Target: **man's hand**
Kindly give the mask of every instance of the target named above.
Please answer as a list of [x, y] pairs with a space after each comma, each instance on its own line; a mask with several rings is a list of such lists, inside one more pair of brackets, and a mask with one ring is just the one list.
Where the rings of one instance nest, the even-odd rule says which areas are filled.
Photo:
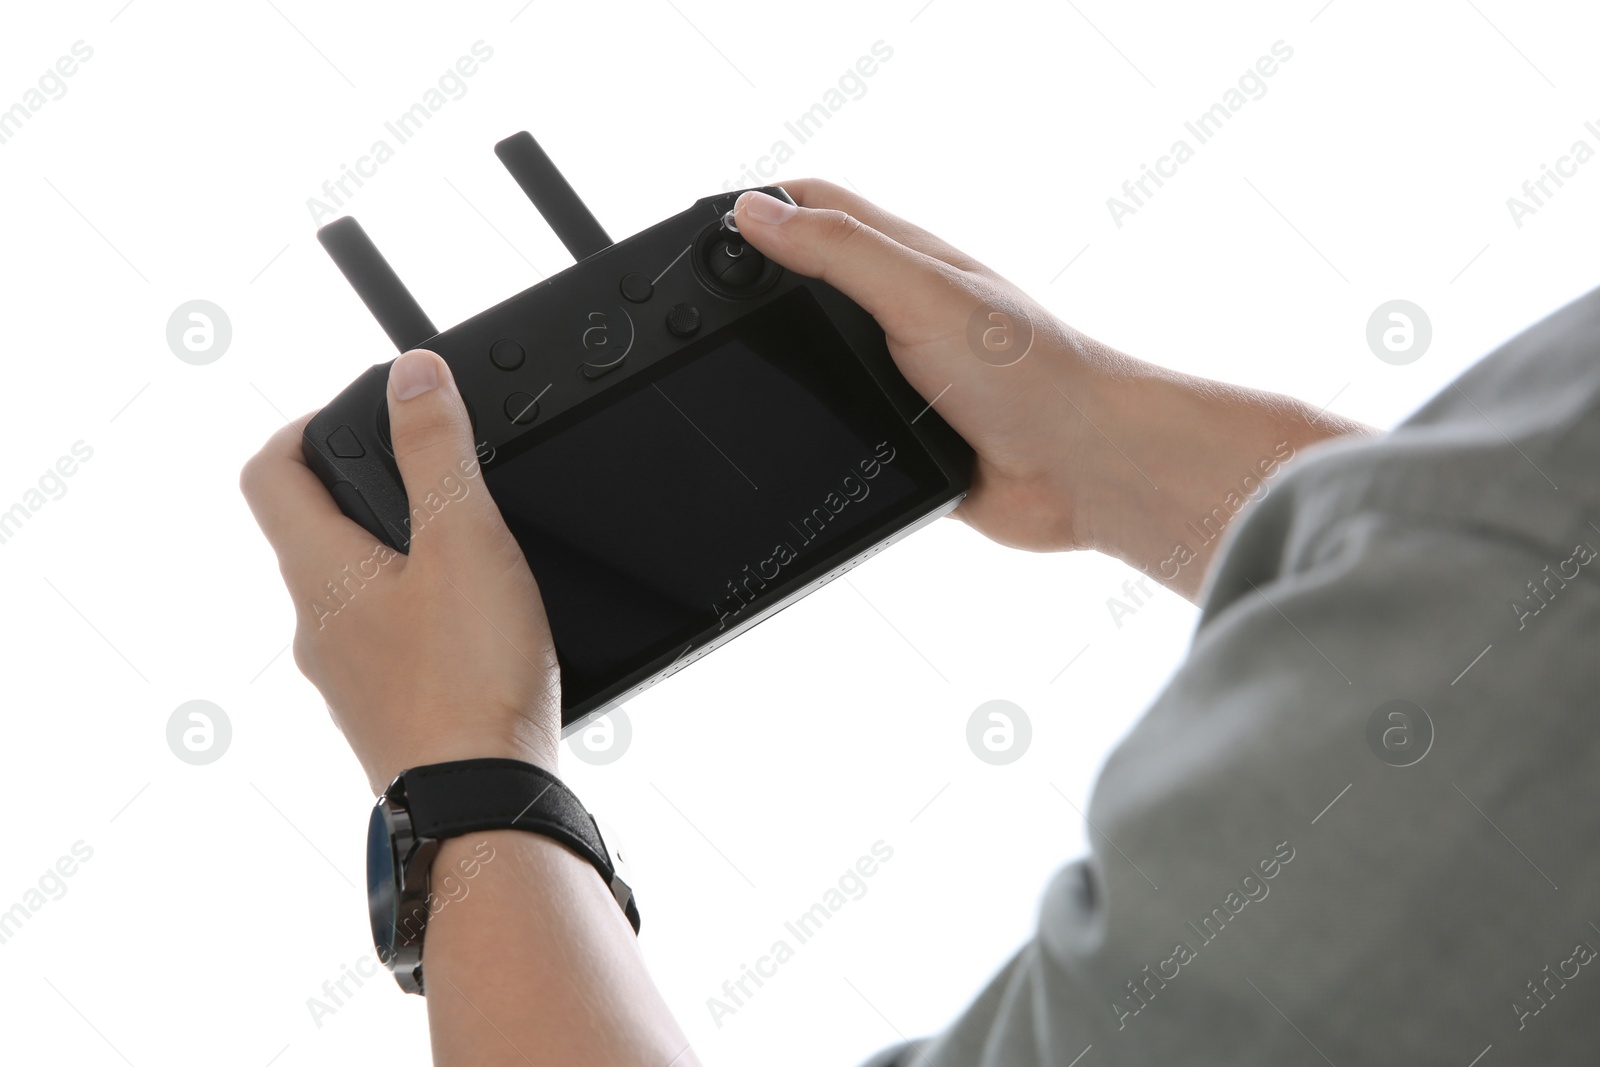
[[735, 209], [740, 232], [757, 250], [791, 270], [826, 281], [872, 313], [887, 335], [889, 350], [906, 379], [978, 453], [970, 494], [953, 514], [1000, 544], [1036, 551], [1094, 548], [1120, 558], [1194, 600], [1219, 539], [1198, 540], [1189, 524], [1225, 525], [1303, 445], [1366, 428], [1314, 410], [1300, 401], [1171, 372], [1117, 352], [1064, 324], [992, 270], [940, 239], [845, 190], [817, 179], [782, 182], [799, 208], [754, 191], [741, 195]]
[[[867, 309], [885, 330], [892, 356], [910, 383], [920, 392], [979, 455], [973, 487], [956, 514], [990, 538], [1013, 547], [1041, 551], [1089, 547], [1078, 527], [1072, 460], [1081, 452], [1085, 427], [1053, 385], [1075, 392], [1086, 384], [1074, 351], [1093, 342], [1065, 326], [1012, 284], [944, 241], [840, 188], [819, 180], [784, 182], [784, 187], [802, 206], [798, 211], [762, 193], [745, 193], [735, 205], [741, 234], [764, 254], [796, 272], [825, 280]], [[974, 347], [968, 325], [978, 316], [987, 346]]]
[[296, 606], [295, 662], [317, 687], [377, 793], [408, 766], [493, 755], [521, 759], [555, 771], [560, 727], [559, 673], [538, 586], [481, 478], [467, 415], [446, 363], [434, 353], [419, 350], [403, 354], [392, 366], [387, 395], [394, 451], [412, 510], [410, 555], [392, 552], [344, 515], [302, 458], [301, 436], [309, 415], [280, 430], [243, 469], [240, 488], [277, 555], [283, 577]]
[[[241, 488], [275, 551], [297, 611], [296, 662], [322, 693], [377, 793], [408, 766], [499, 755], [555, 769], [560, 727], [559, 674], [538, 586], [480, 476], [470, 424], [445, 362], [429, 351], [402, 354], [390, 371], [388, 401], [394, 450], [412, 512], [410, 554], [392, 553], [345, 516], [301, 457], [302, 419], [278, 432], [242, 472]], [[514, 829], [445, 840], [435, 863], [447, 867], [488, 841], [495, 857], [472, 882], [471, 894], [430, 920], [427, 938], [428, 1009], [434, 1062], [438, 1065], [556, 1063], [579, 1067], [644, 1064], [695, 1067], [698, 1061], [645, 970], [634, 932], [593, 866], [551, 838]]]

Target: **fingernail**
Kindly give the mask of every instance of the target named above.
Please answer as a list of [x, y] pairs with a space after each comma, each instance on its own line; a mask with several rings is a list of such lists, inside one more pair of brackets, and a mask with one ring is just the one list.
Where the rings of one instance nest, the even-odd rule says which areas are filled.
[[389, 377], [389, 386], [398, 400], [409, 400], [435, 388], [440, 384], [436, 361], [422, 350], [412, 350], [399, 356], [392, 366]]
[[741, 194], [735, 206], [737, 210], [742, 205], [747, 215], [759, 222], [774, 225], [786, 222], [798, 212], [798, 207], [775, 198], [767, 194], [752, 190]]

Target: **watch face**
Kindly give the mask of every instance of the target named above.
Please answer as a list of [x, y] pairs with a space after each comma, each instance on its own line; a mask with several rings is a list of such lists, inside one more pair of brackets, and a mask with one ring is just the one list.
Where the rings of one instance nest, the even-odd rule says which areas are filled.
[[389, 967], [395, 955], [396, 914], [397, 910], [396, 861], [392, 829], [387, 806], [381, 802], [374, 807], [369, 825], [367, 859], [369, 913], [375, 947], [380, 961]]

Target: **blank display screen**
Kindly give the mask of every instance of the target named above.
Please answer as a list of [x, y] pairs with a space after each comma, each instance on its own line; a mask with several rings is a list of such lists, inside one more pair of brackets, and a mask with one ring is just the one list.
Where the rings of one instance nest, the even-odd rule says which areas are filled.
[[882, 536], [924, 510], [948, 484], [807, 291], [799, 288], [738, 323], [613, 388], [608, 403], [525, 448], [484, 467], [486, 483], [529, 562], [543, 595], [561, 665], [565, 704], [572, 706], [657, 656], [680, 651], [700, 634], [730, 629], [792, 590], [805, 569], [870, 529]]

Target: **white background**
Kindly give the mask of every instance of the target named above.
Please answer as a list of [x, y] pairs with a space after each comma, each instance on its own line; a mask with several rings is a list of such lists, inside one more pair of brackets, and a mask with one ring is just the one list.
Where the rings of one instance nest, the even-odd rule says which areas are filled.
[[[840, 180], [988, 262], [1087, 333], [1159, 364], [1293, 394], [1374, 425], [1391, 426], [1490, 347], [1592, 286], [1600, 161], [1586, 166], [1517, 227], [1505, 202], [1600, 120], [1593, 5], [1479, 0], [1120, 4], [948, 0], [790, 5], [709, 0], [363, 5], [104, 1], [8, 7], [0, 47], [0, 107], [10, 107], [80, 39], [94, 54], [0, 151], [6, 345], [0, 511], [20, 501], [78, 440], [94, 454], [0, 549], [5, 681], [0, 910], [19, 902], [78, 840], [94, 853], [0, 949], [1, 1058], [9, 1062], [302, 1064], [426, 1062], [424, 1006], [380, 975], [317, 1021], [306, 1002], [370, 952], [361, 879], [368, 794], [356, 764], [286, 650], [293, 618], [271, 556], [236, 490], [237, 468], [283, 420], [320, 405], [391, 348], [315, 243], [307, 203], [481, 39], [494, 56], [349, 202], [440, 327], [460, 321], [569, 262], [490, 152], [493, 142], [524, 127], [539, 137], [615, 238], [631, 234], [730, 184], [880, 39], [894, 54], [780, 174]], [[1133, 572], [1103, 557], [1031, 557], [941, 521], [628, 705], [632, 747], [604, 768], [565, 758], [564, 774], [631, 847], [651, 968], [703, 1060], [717, 1064], [850, 1064], [892, 1040], [939, 1029], [1028, 935], [1044, 880], [1087, 845], [1080, 816], [1097, 766], [1182, 656], [1195, 611], [1165, 591], [1116, 624], [1106, 606]], [[1294, 57], [1138, 214], [1114, 225], [1105, 203], [1281, 39]], [[879, 839], [895, 850], [868, 888], [720, 1027], [706, 1005]], [[1032, 748], [1010, 767], [985, 766], [965, 746], [967, 716], [996, 697], [1016, 701], [1033, 721]], [[1363, 338], [1369, 313], [1393, 297], [1417, 302], [1433, 320], [1432, 347], [1407, 367], [1379, 362]], [[164, 339], [172, 309], [196, 297], [220, 304], [234, 327], [231, 348], [207, 367], [179, 362]], [[226, 709], [234, 739], [220, 761], [195, 768], [168, 751], [165, 724], [177, 705], [199, 697]]]

